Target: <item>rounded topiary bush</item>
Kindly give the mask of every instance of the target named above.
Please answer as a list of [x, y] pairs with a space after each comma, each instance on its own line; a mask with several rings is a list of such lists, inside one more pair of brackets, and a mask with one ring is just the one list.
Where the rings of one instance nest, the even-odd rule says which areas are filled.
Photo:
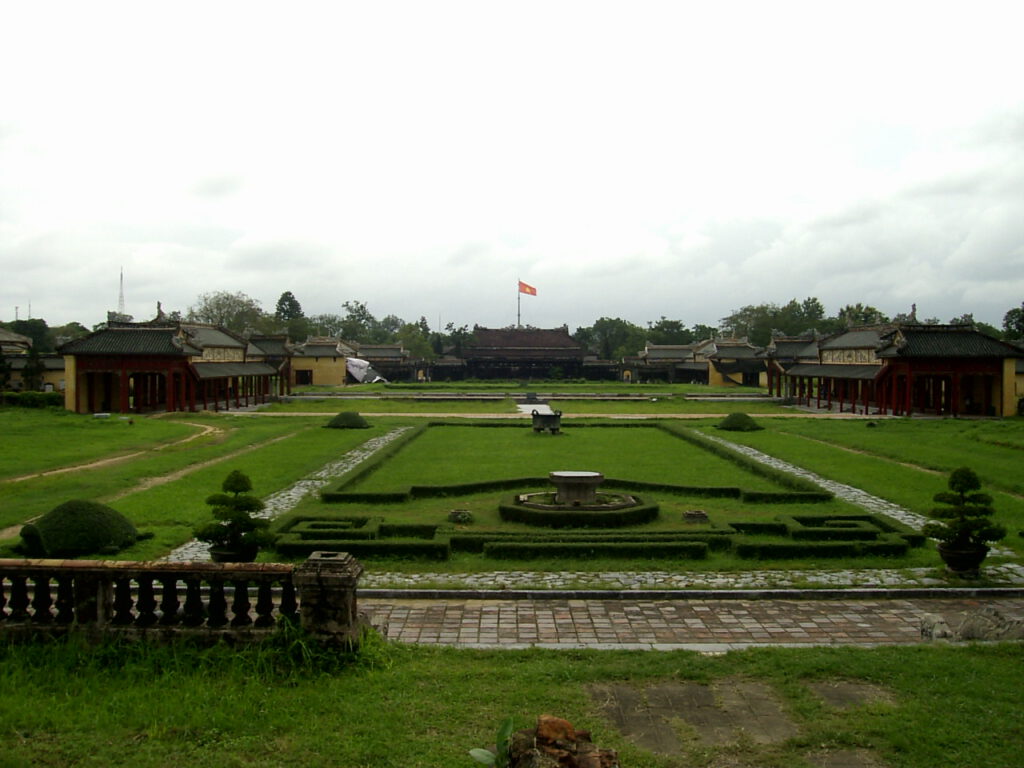
[[133, 544], [138, 540], [152, 535], [141, 535], [127, 518], [112, 508], [97, 502], [82, 500], [72, 500], [57, 506], [33, 523], [24, 526], [21, 531], [22, 544], [21, 548], [29, 557], [74, 557], [87, 554], [112, 554]]
[[358, 412], [345, 411], [339, 413], [330, 420], [326, 426], [330, 428], [349, 429], [364, 429], [370, 426], [368, 423]]
[[764, 428], [757, 424], [752, 417], [745, 413], [738, 412], [728, 415], [716, 428], [727, 431], [739, 431], [743, 432], [760, 430]]

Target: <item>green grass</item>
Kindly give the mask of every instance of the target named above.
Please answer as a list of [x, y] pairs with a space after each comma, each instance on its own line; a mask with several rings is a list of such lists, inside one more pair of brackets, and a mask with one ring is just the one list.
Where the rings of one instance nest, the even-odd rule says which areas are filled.
[[364, 414], [381, 413], [469, 413], [473, 414], [494, 413], [504, 413], [511, 414], [517, 412], [513, 401], [507, 398], [500, 400], [443, 400], [437, 401], [395, 397], [379, 398], [355, 398], [307, 397], [300, 400], [272, 403], [261, 409], [265, 413], [335, 413], [343, 411], [353, 411]]
[[[883, 426], [870, 429], [861, 421], [849, 422], [817, 421], [795, 425], [791, 420], [763, 420], [764, 431], [746, 433], [707, 431], [730, 441], [747, 445], [812, 471], [824, 477], [851, 485], [925, 515], [934, 507], [932, 496], [947, 489], [948, 472], [938, 472], [917, 463], [918, 455], [925, 455], [947, 467], [971, 466], [991, 487], [984, 488], [993, 496], [996, 511], [995, 522], [1005, 525], [1011, 533], [1000, 545], [1024, 554], [1024, 540], [1015, 533], [1024, 528], [1024, 497], [996, 490], [1012, 484], [1020, 476], [1021, 458], [1019, 449], [957, 438], [962, 425], [955, 421], [931, 422], [927, 421], [885, 422]], [[889, 433], [905, 443], [907, 453], [898, 461], [890, 455], [893, 451], [884, 440]], [[872, 434], [861, 442], [858, 437], [859, 450], [851, 452], [843, 442], [854, 443], [852, 436], [858, 429]], [[1012, 436], [1024, 433], [1024, 422], [1009, 422]], [[1005, 474], [995, 474], [982, 451], [995, 464], [1004, 467]], [[872, 453], [867, 446], [873, 441], [884, 441], [875, 445], [873, 450], [887, 449], [884, 456]]]
[[663, 431], [651, 426], [594, 426], [569, 428], [557, 435], [533, 432], [527, 425], [502, 427], [458, 426], [433, 426], [388, 461], [385, 469], [372, 474], [353, 488], [367, 492], [400, 490], [412, 484], [445, 485], [521, 477], [545, 477], [553, 470], [585, 470], [602, 472], [606, 478], [696, 486], [739, 486], [751, 490], [780, 490], [776, 485], [755, 475], [741, 472], [732, 463], [707, 453]]
[[[80, 498], [104, 501], [127, 516], [140, 529], [155, 532], [155, 538], [140, 542], [120, 555], [126, 559], [150, 559], [190, 539], [193, 527], [210, 516], [203, 499], [220, 488], [220, 483], [230, 470], [240, 468], [252, 477], [259, 495], [266, 496], [290, 485], [368, 439], [390, 429], [389, 422], [363, 430], [334, 430], [321, 428], [325, 419], [278, 419], [190, 414], [180, 417], [194, 423], [215, 425], [218, 434], [161, 450], [154, 444], [139, 458], [92, 469], [29, 479], [24, 481], [0, 483], [0, 527], [17, 525], [70, 499]], [[143, 486], [179, 473], [185, 473], [169, 482]], [[43, 453], [43, 446], [36, 446], [36, 453]]]
[[198, 429], [180, 421], [134, 418], [131, 423], [115, 415], [106, 420], [55, 409], [32, 410], [8, 407], [0, 410], [0, 480], [70, 465], [86, 463], [141, 450], [151, 450], [194, 435]]
[[[760, 649], [712, 657], [685, 652], [567, 651], [477, 651], [369, 644], [364, 656], [334, 664], [320, 655], [304, 664], [299, 648], [194, 650], [186, 647], [42, 645], [0, 648], [0, 722], [0, 766], [111, 766], [199, 768], [332, 765], [350, 768], [430, 768], [474, 765], [466, 750], [489, 745], [498, 724], [511, 715], [517, 728], [532, 726], [540, 713], [555, 714], [590, 732], [598, 745], [619, 750], [621, 764], [633, 768], [731, 765], [808, 768], [808, 752], [859, 747], [890, 768], [930, 768], [934, 766], [1011, 766], [1020, 764], [1020, 691], [1024, 678], [1024, 646], [1017, 644], [958, 647], [926, 646], [867, 649]], [[765, 683], [799, 731], [797, 737], [763, 746], [746, 739], [722, 747], [702, 747], [694, 740], [685, 741], [682, 755], [662, 756], [643, 749], [619, 732], [592, 695], [594, 687], [617, 682], [639, 687], [666, 682], [726, 685], [736, 679]], [[839, 710], [826, 706], [810, 689], [811, 684], [837, 680], [870, 684], [882, 690], [889, 700]]]

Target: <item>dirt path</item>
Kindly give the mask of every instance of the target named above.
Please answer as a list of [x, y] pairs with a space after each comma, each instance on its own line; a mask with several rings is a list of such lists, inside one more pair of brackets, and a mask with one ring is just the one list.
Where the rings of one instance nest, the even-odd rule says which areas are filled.
[[[165, 475], [146, 478], [132, 487], [113, 495], [98, 499], [105, 504], [145, 490], [174, 481], [207, 467], [229, 460], [257, 449], [293, 437], [296, 433], [292, 433], [247, 446], [228, 454], [195, 464]], [[85, 464], [66, 467], [12, 479], [6, 482], [17, 482], [36, 477], [93, 469], [120, 463], [143, 455], [150, 451], [141, 451]], [[214, 433], [225, 433], [226, 430], [216, 427], [185, 422], [192, 426], [198, 427], [201, 431], [182, 440], [156, 447], [151, 451], [158, 451], [170, 446], [185, 444], [200, 437]], [[23, 525], [33, 522], [38, 516], [0, 530], [0, 540], [18, 536]]]
[[105, 504], [179, 479], [197, 471], [235, 458], [263, 447], [294, 437], [297, 432], [273, 438], [244, 447], [234, 452], [192, 465], [165, 475], [146, 478], [138, 483], [133, 487], [104, 498], [98, 499]]
[[186, 444], [201, 437], [215, 433], [224, 434], [225, 430], [219, 427], [188, 422], [181, 422], [201, 430], [181, 440], [161, 445], [154, 448], [107, 458], [84, 464], [62, 467], [8, 479], [0, 482], [14, 483], [36, 478], [73, 472], [89, 470], [118, 464], [138, 457], [152, 451], [160, 451], [166, 448]]

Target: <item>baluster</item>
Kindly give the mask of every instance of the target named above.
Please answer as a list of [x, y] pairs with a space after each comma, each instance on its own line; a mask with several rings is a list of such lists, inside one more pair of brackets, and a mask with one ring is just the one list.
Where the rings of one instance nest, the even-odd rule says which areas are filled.
[[153, 577], [148, 575], [140, 575], [137, 579], [138, 590], [136, 604], [137, 615], [135, 624], [143, 627], [152, 626], [158, 620], [155, 611], [157, 607], [153, 587]]
[[134, 617], [132, 612], [134, 605], [131, 582], [129, 578], [123, 577], [114, 580], [114, 587], [115, 595], [113, 603], [114, 612], [114, 616], [111, 623], [115, 625], [128, 625], [133, 623]]
[[33, 578], [34, 586], [34, 596], [31, 602], [33, 609], [33, 622], [41, 624], [51, 623], [53, 617], [49, 609], [53, 603], [50, 591], [49, 576], [38, 576]]
[[298, 608], [294, 586], [290, 575], [286, 579], [281, 582], [281, 598], [278, 610], [281, 619], [294, 624], [298, 624]]
[[69, 624], [73, 622], [75, 618], [74, 609], [75, 604], [74, 589], [74, 578], [69, 574], [57, 575], [57, 599], [56, 604], [57, 612], [56, 621], [60, 624]]
[[178, 612], [179, 602], [177, 594], [177, 579], [175, 575], [161, 579], [162, 589], [162, 598], [160, 604], [160, 609], [162, 613], [160, 623], [164, 625], [170, 625], [178, 623]]
[[9, 604], [11, 610], [9, 615], [9, 619], [17, 621], [22, 621], [30, 618], [27, 609], [30, 604], [27, 587], [27, 576], [11, 576], [11, 588]]
[[6, 591], [4, 585], [4, 579], [0, 576], [0, 622], [7, 618], [7, 613], [4, 609], [6, 602]]
[[264, 627], [273, 626], [274, 622], [273, 611], [274, 606], [272, 594], [272, 583], [269, 581], [261, 581], [258, 586], [258, 595], [255, 609], [258, 617], [255, 621], [255, 627]]
[[186, 586], [186, 597], [184, 605], [182, 623], [186, 626], [193, 627], [201, 625], [205, 618], [205, 611], [201, 595], [201, 583], [200, 579], [193, 577], [184, 579]]
[[228, 621], [226, 613], [227, 609], [227, 604], [224, 593], [224, 582], [219, 579], [211, 579], [209, 586], [209, 595], [208, 609], [209, 617], [207, 621], [207, 625], [212, 628], [218, 628], [224, 626]]
[[232, 606], [232, 610], [234, 617], [231, 622], [231, 626], [238, 627], [251, 625], [253, 621], [249, 614], [251, 608], [251, 604], [248, 598], [248, 582], [245, 580], [236, 580], [232, 582], [234, 589], [234, 596]]

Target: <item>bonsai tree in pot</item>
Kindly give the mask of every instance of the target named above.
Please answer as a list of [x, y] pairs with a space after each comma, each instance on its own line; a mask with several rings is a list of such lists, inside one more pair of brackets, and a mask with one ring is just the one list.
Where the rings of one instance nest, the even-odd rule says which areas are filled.
[[948, 568], [956, 574], [966, 576], [978, 576], [980, 563], [986, 558], [989, 548], [986, 543], [1002, 539], [1006, 534], [1005, 527], [992, 523], [991, 517], [994, 513], [991, 496], [978, 492], [981, 487], [981, 482], [976, 473], [966, 466], [952, 472], [948, 481], [949, 490], [936, 494], [933, 499], [944, 506], [933, 509], [932, 514], [942, 522], [927, 523], [922, 529], [925, 534], [939, 540], [938, 551]]
[[211, 558], [216, 562], [250, 562], [254, 560], [260, 547], [272, 544], [275, 538], [269, 530], [269, 521], [255, 518], [251, 514], [264, 509], [264, 503], [258, 498], [248, 495], [252, 488], [252, 483], [248, 476], [235, 469], [226, 477], [221, 486], [223, 492], [210, 495], [205, 502], [211, 506], [215, 520], [198, 528], [194, 534], [197, 539], [211, 544]]

